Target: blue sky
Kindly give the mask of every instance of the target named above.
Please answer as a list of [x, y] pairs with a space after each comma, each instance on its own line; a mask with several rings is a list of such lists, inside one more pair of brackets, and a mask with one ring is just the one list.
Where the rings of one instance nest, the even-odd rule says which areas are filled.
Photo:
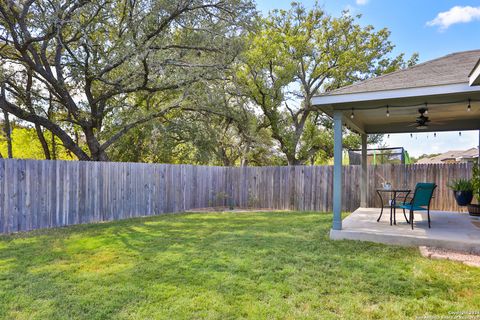
[[[365, 25], [370, 24], [378, 29], [386, 27], [391, 31], [391, 40], [396, 46], [393, 54], [405, 53], [408, 58], [414, 51], [419, 53], [421, 63], [450, 53], [480, 48], [480, 0], [473, 1], [447, 0], [403, 0], [399, 1], [387, 0], [325, 0], [318, 2], [327, 13], [336, 16], [340, 15], [342, 10], [348, 9], [354, 14], [363, 14], [360, 23]], [[465, 149], [478, 146], [478, 132], [463, 132], [460, 137], [456, 131], [451, 133], [439, 133], [435, 139], [432, 134], [418, 134], [412, 139], [409, 134], [405, 135], [396, 134], [385, 138], [385, 143], [390, 146], [404, 146], [414, 157], [426, 153], [436, 153], [449, 150]], [[289, 8], [290, 1], [257, 0], [257, 8], [265, 14], [271, 9]], [[314, 0], [299, 1], [307, 8], [313, 6]]]

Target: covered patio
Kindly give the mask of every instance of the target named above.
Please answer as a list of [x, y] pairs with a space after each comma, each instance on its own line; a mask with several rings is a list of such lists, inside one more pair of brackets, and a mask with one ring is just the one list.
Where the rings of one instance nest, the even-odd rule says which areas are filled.
[[380, 212], [379, 208], [359, 208], [342, 221], [342, 230], [331, 230], [330, 237], [335, 240], [347, 239], [348, 240], [359, 240], [406, 246], [426, 246], [480, 253], [480, 218], [470, 216], [466, 213], [437, 211], [432, 211], [432, 228], [428, 228], [426, 212], [415, 212], [415, 228], [412, 230], [410, 226], [403, 218], [402, 214], [397, 215], [397, 224], [391, 227], [386, 217], [378, 223], [376, 220]]
[[[473, 251], [480, 250], [480, 222], [464, 213], [432, 212], [432, 228], [428, 229], [425, 214], [415, 212], [415, 230], [411, 229], [399, 211], [397, 215], [398, 224], [391, 226], [386, 218], [376, 222], [381, 209], [367, 208], [367, 134], [375, 134], [480, 130], [480, 50], [463, 52], [455, 53], [402, 70], [347, 86], [313, 98], [312, 103], [320, 110], [331, 116], [334, 121], [334, 174], [333, 197], [333, 223], [330, 235], [332, 239], [344, 239], [361, 240], [402, 245], [424, 245]], [[362, 136], [362, 169], [360, 190], [361, 196], [360, 207], [342, 222], [341, 216], [342, 200], [342, 130], [344, 126]]]

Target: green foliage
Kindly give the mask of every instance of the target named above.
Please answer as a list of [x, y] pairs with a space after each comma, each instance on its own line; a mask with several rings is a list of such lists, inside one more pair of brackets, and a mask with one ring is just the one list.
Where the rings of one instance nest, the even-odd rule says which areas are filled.
[[187, 103], [183, 109], [172, 112], [161, 121], [152, 121], [141, 129], [134, 129], [122, 139], [109, 152], [110, 158], [125, 161], [202, 164], [231, 166], [238, 165], [273, 165], [281, 163], [279, 159], [271, 154], [272, 142], [269, 134], [266, 129], [260, 127], [254, 113], [243, 99], [230, 93], [220, 83], [210, 83], [209, 88], [201, 87], [191, 91], [191, 95], [196, 97]]
[[247, 213], [226, 213], [176, 214], [46, 230], [0, 237], [0, 318], [7, 319], [282, 319], [411, 319], [417, 317], [440, 317], [459, 310], [480, 310], [480, 269], [466, 266], [458, 262], [426, 259], [415, 249], [356, 241], [331, 241], [328, 237], [331, 226], [331, 214], [307, 212], [251, 212]]
[[[289, 164], [315, 163], [323, 161], [332, 154], [331, 120], [319, 114], [310, 101], [314, 95], [357, 81], [396, 70], [415, 63], [417, 59], [416, 55], [408, 62], [403, 61], [403, 54], [393, 58], [388, 57], [394, 47], [389, 39], [390, 33], [387, 29], [376, 30], [371, 26], [361, 26], [358, 22], [358, 18], [345, 12], [339, 17], [333, 17], [327, 14], [317, 4], [310, 10], [306, 10], [301, 4], [294, 2], [289, 10], [274, 10], [267, 17], [258, 19], [256, 26], [247, 38], [247, 46], [237, 70], [236, 79], [245, 93], [261, 111], [260, 121], [271, 130], [271, 136], [278, 144], [278, 149], [283, 153]], [[346, 137], [346, 145], [356, 145], [360, 138]]]
[[427, 158], [431, 158], [439, 155], [442, 153], [434, 153], [432, 154], [423, 154], [416, 158], [414, 157], [411, 158], [413, 162], [414, 163], [415, 163], [422, 159]]
[[[2, 108], [26, 122], [37, 124], [55, 133], [78, 158], [84, 160], [108, 161], [107, 150], [128, 131], [155, 119], [160, 119], [172, 110], [177, 110], [191, 98], [190, 89], [197, 84], [226, 78], [226, 71], [242, 48], [242, 35], [255, 13], [253, 3], [248, 0], [227, 0], [217, 1], [195, 0], [182, 1], [160, 0], [114, 1], [34, 0], [11, 3], [0, 1], [0, 76], [7, 93], [2, 98]], [[49, 104], [46, 95], [49, 91], [53, 97], [59, 117], [45, 117]]]
[[[2, 47], [2, 79], [6, 81], [10, 112], [25, 122], [32, 121], [31, 113], [44, 117], [42, 127], [47, 136], [53, 131], [76, 157], [85, 160], [102, 160], [201, 164], [235, 166], [240, 165], [327, 164], [333, 155], [333, 130], [331, 120], [310, 104], [313, 96], [354, 82], [400, 69], [415, 64], [418, 58], [416, 53], [406, 62], [403, 54], [393, 57], [389, 30], [360, 25], [358, 17], [345, 12], [339, 17], [330, 16], [317, 4], [310, 11], [294, 1], [289, 10], [275, 10], [263, 17], [255, 14], [253, 3], [248, 0], [229, 0], [217, 2], [198, 0], [179, 2], [163, 0], [126, 2], [118, 1], [109, 2], [89, 1], [76, 5], [69, 0], [63, 4], [36, 0], [12, 6], [1, 5], [0, 24], [11, 44]], [[359, 148], [361, 137], [345, 128], [343, 141], [345, 148]], [[14, 43], [28, 37], [12, 37], [15, 32], [45, 35], [34, 39], [31, 46]], [[40, 157], [36, 145], [30, 151], [25, 148], [26, 157]], [[47, 59], [35, 60], [33, 68], [26, 57], [47, 55]], [[369, 143], [379, 143], [382, 135], [369, 136]], [[51, 67], [57, 69], [54, 75], [45, 78]], [[20, 19], [16, 12], [26, 12], [25, 19]], [[65, 21], [57, 24], [56, 17], [65, 17]], [[33, 86], [27, 86], [29, 75]]]
[[464, 179], [456, 179], [449, 183], [448, 186], [451, 189], [455, 191], [472, 191], [474, 190], [474, 186], [472, 182], [472, 180]]
[[[45, 155], [39, 140], [35, 131], [35, 129], [16, 126], [14, 126], [12, 130], [12, 144], [13, 156], [14, 158], [29, 159], [45, 159]], [[77, 158], [62, 146], [60, 139], [56, 138], [56, 159], [63, 160], [73, 160]], [[0, 152], [4, 158], [7, 154], [7, 141], [2, 137], [0, 140]], [[50, 151], [52, 148], [51, 133], [47, 133], [47, 141]]]
[[[305, 125], [304, 131], [300, 143], [300, 147], [298, 153], [298, 158], [303, 160], [306, 164], [317, 165], [322, 165], [329, 164], [331, 159], [333, 158], [333, 149], [334, 145], [333, 140], [333, 127], [331, 121], [322, 117], [317, 114], [311, 114]], [[358, 149], [361, 145], [361, 139], [360, 135], [354, 133], [344, 128], [343, 133], [343, 147], [346, 149]], [[369, 135], [367, 141], [370, 144], [376, 144], [382, 141], [383, 135]]]
[[476, 164], [475, 163], [472, 169], [472, 179], [470, 180], [471, 182], [473, 192], [478, 204], [480, 204], [480, 165]]

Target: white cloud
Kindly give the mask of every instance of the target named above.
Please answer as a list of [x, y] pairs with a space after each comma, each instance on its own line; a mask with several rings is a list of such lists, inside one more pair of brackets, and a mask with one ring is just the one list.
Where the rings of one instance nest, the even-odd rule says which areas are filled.
[[449, 10], [444, 12], [440, 12], [433, 20], [427, 22], [427, 26], [439, 26], [440, 30], [445, 30], [450, 26], [454, 24], [461, 23], [466, 23], [470, 22], [474, 20], [480, 20], [480, 7], [463, 6], [454, 6]]
[[366, 3], [370, 0], [356, 0], [356, 4], [359, 5], [363, 5], [368, 4]]

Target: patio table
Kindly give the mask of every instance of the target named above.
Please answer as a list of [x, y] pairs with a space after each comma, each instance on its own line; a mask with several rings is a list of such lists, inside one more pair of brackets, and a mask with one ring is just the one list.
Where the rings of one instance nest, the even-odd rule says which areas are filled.
[[[396, 203], [397, 195], [398, 194], [400, 194], [405, 193], [404, 202], [406, 202], [406, 200], [411, 191], [410, 189], [400, 189], [392, 188], [388, 189], [382, 188], [378, 188], [380, 189], [376, 189], [376, 191], [380, 199], [381, 203], [381, 211], [380, 215], [377, 220], [377, 222], [379, 222], [382, 216], [384, 208], [384, 201], [382, 195], [382, 193], [386, 193], [391, 195], [390, 199], [390, 225], [392, 225], [392, 215], [393, 217], [393, 224], [397, 225], [396, 224], [396, 214], [394, 208]], [[404, 211], [403, 213], [406, 221], [409, 223], [409, 221], [406, 216]]]

